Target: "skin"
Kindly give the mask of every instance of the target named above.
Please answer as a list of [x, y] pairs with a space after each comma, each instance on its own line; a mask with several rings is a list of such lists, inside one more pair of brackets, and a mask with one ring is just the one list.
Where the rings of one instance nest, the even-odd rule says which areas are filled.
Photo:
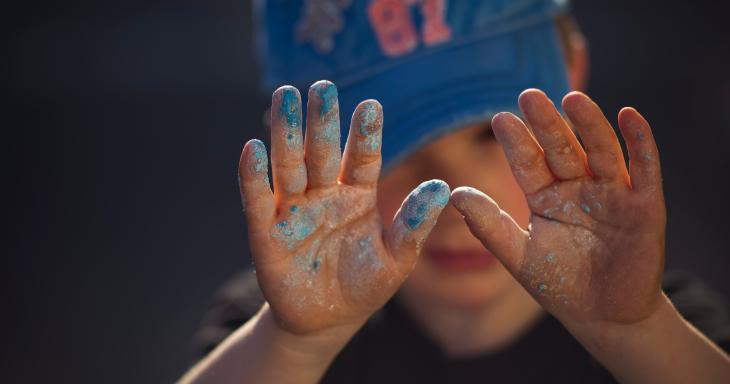
[[359, 324], [391, 297], [415, 265], [418, 248], [432, 227], [438, 214], [448, 201], [450, 192], [447, 184], [436, 180], [423, 183], [411, 192], [385, 232], [376, 207], [376, 187], [379, 174], [382, 109], [375, 100], [364, 101], [355, 110], [344, 155], [340, 160], [339, 116], [336, 88], [331, 82], [323, 81], [314, 84], [310, 90], [307, 137], [302, 138], [300, 96], [294, 87], [282, 87], [274, 93], [272, 104], [272, 162], [274, 193], [269, 189], [266, 168], [257, 163], [264, 149], [261, 142], [251, 141], [244, 148], [241, 160], [241, 177], [253, 257], [260, 285], [280, 326], [293, 333], [303, 334], [343, 325]]
[[[374, 311], [396, 293], [428, 333], [451, 355], [466, 355], [500, 349], [521, 335], [546, 311], [553, 315], [622, 383], [725, 382], [730, 375], [730, 359], [677, 313], [659, 287], [663, 268], [665, 213], [658, 153], [649, 125], [634, 108], [622, 108], [617, 120], [631, 160], [627, 169], [616, 135], [598, 106], [583, 93], [572, 92], [563, 99], [564, 119], [540, 90], [525, 90], [518, 100], [525, 120], [506, 113], [496, 115], [490, 124], [496, 139], [484, 134], [484, 126], [468, 127], [427, 146], [379, 181], [382, 110], [375, 100], [362, 102], [354, 113], [343, 157], [339, 158], [339, 111], [333, 84], [318, 81], [310, 89], [306, 138], [302, 137], [299, 95], [292, 87], [281, 87], [272, 98], [272, 148], [273, 194], [268, 179], [267, 154], [260, 140], [247, 142], [238, 169], [258, 282], [267, 300], [261, 311], [182, 377], [181, 382], [280, 382], [311, 383], [319, 380], [336, 355]], [[421, 250], [448, 248], [463, 249], [486, 248], [501, 261], [498, 267], [456, 273], [440, 271], [426, 260], [415, 266]], [[420, 181], [441, 176], [451, 185], [471, 185], [454, 189], [447, 208], [448, 186], [443, 181]]]

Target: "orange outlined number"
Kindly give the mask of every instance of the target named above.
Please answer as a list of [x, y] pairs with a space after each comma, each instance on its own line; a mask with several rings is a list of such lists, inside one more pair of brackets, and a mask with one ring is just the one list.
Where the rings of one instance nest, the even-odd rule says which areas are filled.
[[401, 0], [374, 0], [369, 4], [368, 12], [371, 23], [374, 27], [379, 44], [383, 53], [387, 56], [399, 56], [413, 50], [417, 44], [417, 35], [409, 13], [409, 7]]
[[451, 32], [445, 21], [445, 0], [371, 0], [368, 9], [368, 16], [376, 34], [377, 39], [383, 53], [387, 56], [399, 56], [414, 50], [418, 44], [418, 37], [415, 26], [410, 15], [410, 6], [417, 2], [424, 19], [422, 34], [422, 39], [425, 45], [431, 45], [450, 40]]
[[422, 0], [421, 5], [421, 11], [424, 18], [424, 22], [422, 32], [422, 36], [423, 42], [427, 45], [432, 45], [447, 41], [451, 38], [451, 31], [445, 21], [445, 0]]

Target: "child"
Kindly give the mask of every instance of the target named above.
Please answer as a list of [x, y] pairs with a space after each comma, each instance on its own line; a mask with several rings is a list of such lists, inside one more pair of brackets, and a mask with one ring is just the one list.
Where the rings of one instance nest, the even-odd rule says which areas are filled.
[[[620, 110], [618, 120], [630, 161], [627, 169], [617, 137], [598, 106], [581, 92], [569, 92], [561, 101], [564, 119], [544, 92], [531, 88], [519, 94], [518, 105], [524, 120], [499, 110], [512, 110], [519, 89], [537, 85], [553, 97], [579, 87], [586, 68], [581, 41], [574, 31], [560, 38], [555, 23], [566, 31], [562, 2], [548, 0], [456, 2], [434, 1], [373, 0], [369, 2], [309, 1], [301, 10], [289, 1], [267, 2], [263, 19], [269, 31], [264, 49], [268, 83], [287, 78], [298, 84], [324, 76], [337, 77], [340, 92], [328, 81], [317, 81], [309, 89], [305, 124], [299, 92], [289, 85], [274, 91], [271, 112], [271, 158], [273, 193], [268, 178], [268, 156], [263, 142], [251, 140], [243, 148], [239, 173], [256, 276], [248, 273], [229, 289], [236, 294], [220, 304], [207, 340], [223, 340], [182, 379], [186, 382], [443, 382], [715, 382], [730, 380], [730, 359], [721, 349], [680, 316], [677, 307], [687, 316], [702, 312], [697, 322], [726, 349], [730, 340], [727, 321], [715, 304], [701, 305], [705, 293], [695, 283], [675, 282], [663, 289], [679, 301], [669, 302], [662, 289], [665, 214], [658, 154], [648, 123], [632, 107]], [[382, 104], [368, 99], [355, 107], [343, 153], [340, 149], [339, 113], [370, 93], [381, 99], [388, 117], [385, 130]], [[256, 299], [255, 278], [266, 301]], [[246, 304], [261, 306], [256, 315]]]

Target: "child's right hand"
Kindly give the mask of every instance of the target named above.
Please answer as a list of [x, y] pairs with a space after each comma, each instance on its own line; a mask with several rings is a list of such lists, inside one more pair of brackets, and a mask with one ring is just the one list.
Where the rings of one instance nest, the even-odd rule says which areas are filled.
[[240, 185], [248, 224], [250, 244], [259, 284], [279, 326], [290, 332], [304, 334], [344, 325], [360, 325], [393, 295], [415, 265], [422, 244], [449, 198], [449, 188], [444, 182], [436, 180], [424, 182], [406, 198], [389, 230], [384, 231], [376, 206], [376, 188], [381, 162], [380, 153], [382, 120], [382, 109], [378, 101], [368, 100], [359, 104], [353, 115], [347, 142], [341, 162], [339, 112], [336, 88], [331, 82], [319, 81], [309, 89], [306, 138], [302, 136], [301, 98], [297, 89], [283, 86], [273, 93], [271, 113], [271, 153], [274, 193], [269, 189], [268, 160], [262, 141], [252, 140], [244, 146], [239, 166]]

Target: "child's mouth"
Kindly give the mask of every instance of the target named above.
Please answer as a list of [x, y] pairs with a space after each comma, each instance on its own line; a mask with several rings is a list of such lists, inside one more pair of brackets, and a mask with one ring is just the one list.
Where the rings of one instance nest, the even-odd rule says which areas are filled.
[[428, 249], [424, 250], [424, 258], [433, 265], [440, 269], [452, 272], [464, 272], [491, 268], [496, 265], [497, 260], [493, 254], [485, 249], [460, 249], [437, 248], [433, 249]]

